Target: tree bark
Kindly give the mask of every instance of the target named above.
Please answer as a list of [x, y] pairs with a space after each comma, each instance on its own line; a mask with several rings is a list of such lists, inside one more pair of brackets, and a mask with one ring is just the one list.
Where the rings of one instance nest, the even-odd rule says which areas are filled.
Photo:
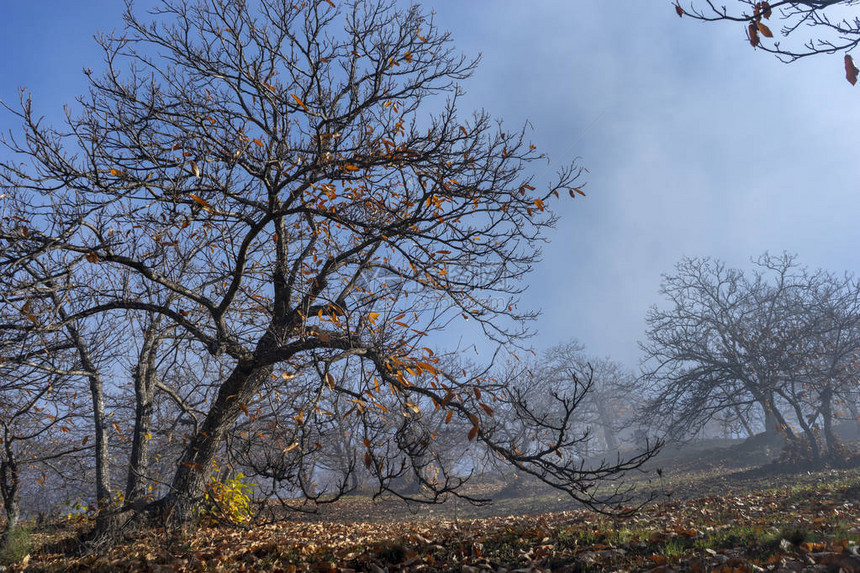
[[157, 376], [156, 363], [160, 337], [158, 331], [161, 321], [161, 315], [152, 318], [144, 333], [144, 339], [134, 374], [135, 390], [135, 424], [132, 439], [132, 448], [126, 485], [125, 498], [127, 502], [137, 504], [146, 494], [145, 477], [148, 471], [150, 450], [149, 443], [151, 436], [151, 425]]
[[18, 494], [20, 484], [17, 463], [10, 441], [4, 440], [5, 458], [0, 464], [0, 489], [6, 521], [0, 539], [3, 547], [8, 543], [18, 523], [20, 516], [20, 504]]
[[240, 362], [220, 388], [217, 396], [199, 430], [191, 439], [179, 464], [173, 479], [170, 494], [162, 501], [170, 515], [170, 520], [180, 524], [188, 523], [193, 520], [203, 496], [209, 471], [229, 428], [237, 419], [241, 410], [240, 404], [248, 401], [272, 371], [272, 367], [258, 367]]

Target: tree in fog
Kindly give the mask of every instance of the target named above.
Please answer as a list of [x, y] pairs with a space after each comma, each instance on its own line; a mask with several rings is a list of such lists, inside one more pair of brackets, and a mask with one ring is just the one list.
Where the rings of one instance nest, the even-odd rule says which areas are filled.
[[[471, 372], [445, 372], [429, 342], [433, 334], [466, 319], [499, 344], [517, 344], [531, 315], [517, 310], [520, 279], [538, 258], [542, 233], [555, 222], [549, 206], [562, 194], [579, 192], [578, 167], [563, 167], [554, 182], [538, 190], [528, 169], [543, 157], [520, 129], [505, 127], [482, 111], [459, 116], [460, 84], [473, 72], [476, 63], [454, 52], [449, 39], [419, 7], [384, 1], [236, 2], [163, 0], [150, 24], [129, 10], [124, 36], [104, 37], [105, 73], [88, 72], [90, 90], [60, 130], [43, 125], [25, 94], [17, 111], [23, 128], [6, 143], [17, 159], [0, 165], [2, 191], [23, 208], [17, 220], [3, 222], [0, 239], [12, 244], [24, 240], [61, 262], [70, 274], [61, 316], [38, 316], [39, 320], [92, 337], [96, 320], [120, 320], [143, 329], [132, 335], [138, 349], [125, 348], [123, 360], [135, 354], [135, 441], [147, 434], [153, 410], [153, 359], [172, 346], [159, 344], [162, 332], [211, 358], [193, 401], [201, 414], [180, 405], [190, 398], [161, 385], [192, 425], [164, 497], [151, 507], [189, 520], [202, 497], [214, 463], [239, 425], [257, 424], [255, 442], [229, 444], [281, 490], [313, 495], [307, 484], [324, 433], [341, 432], [324, 402], [338, 405], [342, 422], [356, 425], [361, 441], [347, 441], [346, 474], [356, 458], [386, 491], [403, 475], [424, 476], [434, 457], [432, 445], [437, 418], [467, 424], [462, 440], [479, 444], [494, 455], [589, 504], [587, 481], [639, 466], [643, 458], [582, 472], [563, 453], [575, 444], [568, 432], [578, 400], [555, 396], [562, 419], [535, 418], [514, 393]], [[493, 430], [493, 412], [503, 405], [526, 420], [542, 444], [519, 450]], [[463, 479], [441, 467], [435, 480], [423, 479], [419, 497], [430, 501], [458, 491]], [[126, 491], [138, 496], [149, 451], [134, 441]], [[347, 475], [333, 482], [330, 498], [350, 487]]]
[[[809, 0], [772, 2], [752, 0], [734, 0], [728, 4], [717, 4], [710, 0], [698, 0], [686, 1], [676, 0], [675, 11], [680, 17], [687, 16], [705, 22], [732, 22], [743, 28], [746, 37], [752, 47], [775, 55], [785, 63], [815, 55], [844, 53], [843, 60], [847, 80], [853, 85], [857, 82], [858, 70], [850, 53], [860, 42], [860, 18], [854, 8], [857, 4], [856, 0]], [[782, 36], [782, 40], [776, 38]]]
[[860, 320], [856, 299], [860, 292], [857, 281], [800, 267], [793, 255], [761, 256], [749, 275], [713, 259], [682, 259], [673, 274], [664, 276], [661, 291], [669, 301], [665, 307], [653, 307], [647, 315], [647, 340], [642, 345], [645, 355], [642, 379], [654, 394], [643, 409], [646, 417], [656, 422], [663, 421], [666, 430], [675, 439], [692, 435], [717, 414], [732, 417], [748, 425], [757, 412], [763, 416], [766, 434], [782, 435], [797, 447], [794, 427], [805, 435], [813, 459], [819, 459], [817, 427], [826, 427], [828, 450], [836, 447], [831, 428], [834, 397], [856, 393], [855, 360], [860, 350], [856, 336]]

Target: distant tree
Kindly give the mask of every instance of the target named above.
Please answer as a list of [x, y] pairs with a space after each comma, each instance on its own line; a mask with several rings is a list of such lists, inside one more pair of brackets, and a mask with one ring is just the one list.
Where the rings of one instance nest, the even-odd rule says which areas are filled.
[[[149, 24], [128, 10], [125, 36], [101, 38], [108, 68], [102, 76], [88, 71], [90, 91], [60, 131], [43, 125], [25, 95], [18, 111], [23, 131], [7, 142], [19, 161], [0, 164], [2, 192], [29, 209], [0, 228], [0, 240], [28, 242], [62, 260], [73, 277], [63, 299], [64, 316], [51, 317], [56, 326], [92, 334], [87, 325], [102, 315], [144, 325], [144, 346], [139, 354], [137, 438], [145, 429], [153, 381], [147, 375], [146, 340], [157, 354], [159, 329], [210, 355], [212, 366], [196, 390], [200, 409], [164, 496], [150, 507], [185, 523], [200, 504], [216, 458], [225, 455], [237, 424], [278, 421], [255, 430], [268, 448], [239, 450], [288, 488], [313, 496], [306, 482], [318, 435], [338, 430], [321, 402], [356, 405], [340, 415], [360, 422], [362, 441], [348, 443], [383, 490], [393, 490], [399, 475], [426, 476], [437, 417], [468, 423], [463, 441], [475, 442], [506, 461], [587, 503], [594, 502], [583, 482], [640, 466], [642, 457], [584, 472], [562, 453], [573, 445], [568, 433], [577, 401], [556, 396], [564, 415], [560, 420], [538, 419], [504, 387], [473, 372], [445, 372], [434, 349], [434, 335], [466, 319], [500, 344], [517, 344], [531, 315], [517, 310], [520, 279], [538, 259], [542, 232], [555, 222], [549, 204], [562, 193], [580, 194], [577, 166], [563, 167], [555, 181], [538, 191], [526, 169], [544, 157], [530, 144], [523, 129], [506, 129], [482, 111], [463, 118], [457, 114], [461, 86], [476, 64], [453, 51], [449, 38], [416, 6], [380, 0], [237, 3], [231, 0], [162, 1], [154, 12], [161, 20]], [[507, 404], [543, 436], [540, 448], [517, 449], [492, 431], [496, 404]], [[443, 471], [443, 479], [421, 481], [423, 500], [460, 492], [461, 478]], [[275, 391], [285, 403], [269, 413], [263, 409]], [[131, 457], [141, 469], [145, 456], [138, 444]], [[125, 488], [134, 496], [140, 485], [132, 475]], [[350, 376], [338, 375], [348, 360]]]
[[[763, 256], [758, 259], [751, 276], [711, 259], [683, 259], [676, 267], [675, 274], [664, 276], [661, 290], [670, 303], [664, 308], [652, 307], [647, 316], [648, 327], [642, 380], [654, 393], [643, 409], [647, 419], [663, 422], [670, 436], [679, 439], [696, 433], [710, 418], [727, 413], [740, 421], [751, 419], [751, 408], [757, 408], [764, 416], [766, 434], [781, 434], [796, 448], [799, 442], [792, 425], [804, 434], [813, 459], [820, 459], [818, 426], [824, 424], [828, 450], [838, 449], [831, 428], [833, 399], [836, 394], [846, 395], [857, 390], [856, 359], [860, 354], [860, 309], [857, 305], [860, 287], [852, 278], [839, 279], [823, 271], [811, 272], [797, 264], [794, 255]], [[786, 407], [794, 416], [786, 416]]]
[[[858, 70], [850, 53], [860, 42], [860, 20], [854, 7], [858, 5], [857, 0], [822, 0], [780, 1], [733, 0], [728, 8], [725, 4], [717, 5], [711, 0], [684, 2], [677, 0], [674, 4], [677, 14], [708, 22], [727, 21], [743, 25], [747, 39], [753, 47], [775, 55], [783, 61], [788, 62], [815, 55], [844, 52], [844, 62], [846, 78], [851, 84], [855, 84], [858, 76]], [[786, 39], [786, 44], [774, 39], [774, 33], [770, 27], [777, 18], [781, 21], [779, 33]], [[810, 36], [803, 35], [808, 29]]]

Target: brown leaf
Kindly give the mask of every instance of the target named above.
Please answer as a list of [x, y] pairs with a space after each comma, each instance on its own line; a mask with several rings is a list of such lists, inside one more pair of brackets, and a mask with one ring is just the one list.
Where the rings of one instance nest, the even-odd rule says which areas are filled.
[[469, 432], [467, 437], [469, 441], [473, 441], [477, 435], [479, 427], [476, 425], [472, 427], [472, 428]]
[[860, 72], [854, 63], [852, 56], [846, 53], [844, 60], [845, 64], [846, 78], [852, 85], [856, 84], [858, 77], [858, 72]]
[[760, 44], [760, 40], [757, 27], [755, 23], [750, 23], [748, 27], [748, 36], [750, 44], [755, 48]]
[[99, 259], [98, 255], [94, 252], [89, 252], [85, 254], [85, 256], [86, 260], [91, 263], [96, 263], [100, 260]]
[[764, 24], [760, 22], [757, 22], [756, 25], [758, 30], [764, 37], [771, 38], [773, 37], [773, 34], [769, 28]]
[[766, 2], [762, 2], [762, 14], [765, 19], [769, 19], [772, 14], [771, 8], [768, 2], [764, 1]]
[[684, 13], [683, 9], [681, 8], [680, 4], [676, 4], [675, 6], [675, 10], [676, 12], [679, 17], [683, 17]]

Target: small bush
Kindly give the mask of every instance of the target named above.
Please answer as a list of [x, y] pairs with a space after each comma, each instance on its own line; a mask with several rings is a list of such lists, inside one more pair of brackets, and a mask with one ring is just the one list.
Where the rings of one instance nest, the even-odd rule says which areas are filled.
[[7, 538], [0, 540], [0, 565], [6, 566], [16, 564], [22, 561], [30, 552], [32, 544], [29, 530], [23, 527], [18, 526], [9, 533]]
[[222, 481], [214, 478], [207, 485], [201, 517], [201, 523], [208, 526], [223, 525], [245, 525], [251, 520], [251, 500], [249, 494], [251, 486], [243, 482], [244, 475], [240, 473], [233, 478], [227, 479]]

